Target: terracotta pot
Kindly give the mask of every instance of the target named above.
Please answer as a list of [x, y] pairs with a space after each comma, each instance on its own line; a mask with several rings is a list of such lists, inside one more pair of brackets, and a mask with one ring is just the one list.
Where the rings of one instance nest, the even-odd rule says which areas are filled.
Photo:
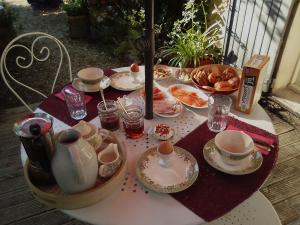
[[68, 20], [70, 36], [72, 38], [83, 38], [88, 37], [89, 33], [89, 20], [87, 15], [83, 15], [79, 16], [68, 16]]

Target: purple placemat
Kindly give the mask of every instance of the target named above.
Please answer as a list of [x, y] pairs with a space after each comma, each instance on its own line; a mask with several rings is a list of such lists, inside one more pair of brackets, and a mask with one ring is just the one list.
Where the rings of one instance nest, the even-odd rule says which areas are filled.
[[[39, 105], [39, 108], [58, 119], [71, 126], [72, 126], [78, 123], [78, 121], [71, 118], [66, 104], [64, 101], [62, 101], [54, 95], [58, 93], [54, 93], [51, 95], [44, 101]], [[87, 116], [82, 120], [89, 121], [95, 118], [98, 114], [97, 109], [97, 105], [100, 101], [100, 95], [99, 91], [94, 93], [88, 93], [89, 96], [92, 96], [92, 100], [86, 105], [87, 111]], [[129, 92], [116, 90], [111, 87], [108, 87], [108, 88], [104, 90], [106, 100], [107, 99], [116, 100], [117, 98], [127, 94], [131, 92]], [[116, 72], [110, 69], [106, 69], [103, 73], [107, 76], [110, 76]]]
[[176, 143], [176, 145], [189, 151], [197, 160], [199, 167], [199, 176], [195, 183], [188, 189], [182, 192], [172, 194], [173, 197], [196, 214], [205, 220], [210, 221], [222, 216], [251, 196], [253, 193], [259, 189], [269, 175], [275, 164], [278, 154], [278, 138], [277, 136], [263, 130], [233, 118], [229, 118], [229, 124], [244, 130], [251, 132], [270, 138], [274, 140], [274, 147], [268, 156], [264, 156], [262, 167], [253, 173], [248, 175], [236, 176], [223, 173], [211, 167], [205, 160], [203, 156], [203, 147], [209, 140], [215, 137], [216, 133], [211, 132], [208, 128], [206, 123], [201, 125], [183, 139]]

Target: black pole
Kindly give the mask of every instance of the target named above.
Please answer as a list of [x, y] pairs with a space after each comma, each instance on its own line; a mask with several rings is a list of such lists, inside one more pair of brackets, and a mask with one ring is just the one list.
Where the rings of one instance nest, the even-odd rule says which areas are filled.
[[145, 48], [144, 52], [145, 64], [145, 87], [146, 99], [145, 118], [148, 119], [153, 119], [153, 64], [154, 48], [155, 44], [154, 39], [154, 25], [153, 27], [154, 21], [154, 0], [145, 0], [145, 20], [146, 24], [145, 35]]

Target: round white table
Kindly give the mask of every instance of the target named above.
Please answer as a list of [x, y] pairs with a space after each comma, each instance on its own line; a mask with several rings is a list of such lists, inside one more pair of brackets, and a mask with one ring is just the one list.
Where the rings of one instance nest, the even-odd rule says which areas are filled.
[[[72, 210], [61, 210], [71, 216], [78, 219], [92, 224], [115, 225], [121, 224], [124, 225], [150, 225], [154, 224], [159, 225], [165, 225], [169, 224], [176, 225], [201, 224], [206, 222], [204, 220], [167, 194], [161, 194], [150, 191], [141, 185], [137, 180], [135, 173], [135, 166], [138, 158], [146, 149], [157, 145], [159, 141], [150, 137], [146, 142], [144, 138], [136, 140], [126, 139], [126, 145], [128, 156], [128, 173], [122, 186], [114, 191], [112, 194], [96, 204], [84, 208]], [[275, 211], [270, 203], [260, 192], [256, 192], [248, 199], [226, 215], [210, 223], [213, 224], [230, 224], [238, 218], [241, 224], [280, 224], [280, 221]], [[145, 120], [145, 130], [146, 132], [156, 124], [161, 122], [166, 123], [175, 128], [176, 132], [173, 142], [175, 143], [204, 122], [207, 118], [207, 109], [196, 109], [186, 108], [180, 116], [181, 119], [175, 118], [163, 118], [155, 116], [153, 120]], [[264, 110], [257, 104], [250, 115], [243, 114], [232, 110], [232, 116], [238, 119], [268, 131], [274, 134], [274, 128], [270, 119]], [[53, 126], [55, 133], [70, 126], [55, 118]], [[166, 80], [159, 82], [160, 88], [165, 88], [169, 85], [178, 82], [174, 80]], [[89, 122], [100, 127], [100, 122], [98, 116]], [[22, 146], [21, 153], [23, 165], [27, 158], [25, 151]], [[115, 132], [119, 138], [124, 139], [124, 132], [119, 130]], [[133, 92], [128, 96], [133, 98], [137, 97], [137, 92]], [[120, 68], [116, 71], [128, 70], [128, 68]], [[36, 112], [45, 112], [37, 108]]]

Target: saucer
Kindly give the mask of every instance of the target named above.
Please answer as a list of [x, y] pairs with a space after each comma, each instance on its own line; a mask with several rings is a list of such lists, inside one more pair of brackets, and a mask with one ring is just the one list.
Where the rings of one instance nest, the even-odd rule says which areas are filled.
[[[100, 90], [100, 86], [99, 82], [98, 82], [94, 84], [87, 84], [82, 82], [79, 78], [75, 78], [72, 83], [72, 85], [76, 90], [86, 92], [99, 92]], [[103, 76], [103, 78], [105, 77], [107, 76]]]
[[132, 91], [137, 90], [143, 87], [144, 87], [145, 82], [143, 77], [142, 74], [138, 73], [137, 75], [132, 75], [129, 71], [125, 71], [123, 72], [118, 72], [109, 77], [111, 78], [111, 86], [116, 89], [118, 90], [125, 91]]
[[261, 167], [263, 160], [262, 154], [259, 152], [255, 152], [241, 161], [242, 162], [238, 165], [234, 165], [234, 166], [224, 163], [221, 157], [221, 156], [216, 149], [216, 146], [213, 138], [211, 140], [207, 142], [203, 149], [203, 152], [204, 158], [209, 165], [218, 170], [225, 173], [233, 175], [243, 175], [252, 173], [259, 169]]
[[137, 163], [137, 167], [136, 172], [139, 180], [143, 185], [152, 190], [157, 192], [164, 193], [173, 193], [185, 190], [193, 184], [196, 180], [198, 176], [199, 170], [197, 162], [195, 158], [187, 151], [179, 147], [174, 146], [174, 150], [172, 154], [169, 159], [170, 165], [169, 167], [162, 167], [159, 163], [160, 157], [156, 147], [150, 149], [143, 153]]

